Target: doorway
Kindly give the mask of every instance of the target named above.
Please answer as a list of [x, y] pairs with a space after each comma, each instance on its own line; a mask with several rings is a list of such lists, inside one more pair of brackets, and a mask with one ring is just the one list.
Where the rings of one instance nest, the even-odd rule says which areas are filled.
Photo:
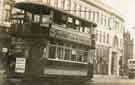
[[111, 73], [112, 75], [116, 75], [117, 73], [117, 53], [116, 52], [112, 52], [111, 65]]

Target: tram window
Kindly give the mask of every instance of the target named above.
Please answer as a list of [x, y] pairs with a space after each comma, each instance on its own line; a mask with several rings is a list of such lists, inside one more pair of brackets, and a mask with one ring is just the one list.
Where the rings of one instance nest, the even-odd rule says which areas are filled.
[[77, 58], [76, 51], [74, 50], [72, 50], [71, 60], [74, 61], [76, 61], [76, 56]]
[[38, 15], [34, 15], [34, 22], [39, 23], [40, 21], [40, 16]]
[[82, 55], [78, 55], [78, 60], [77, 61], [81, 62], [82, 60]]
[[62, 47], [58, 47], [57, 50], [57, 56], [59, 59], [63, 59], [63, 53], [64, 51]]
[[70, 58], [71, 50], [67, 48], [65, 50], [65, 54], [64, 59], [66, 60], [70, 60]]
[[84, 62], [87, 62], [88, 54], [88, 52], [84, 52]]
[[80, 28], [80, 32], [84, 32], [84, 27], [81, 26]]
[[49, 53], [49, 58], [55, 58], [56, 50], [56, 46], [50, 46]]
[[42, 16], [42, 23], [45, 24], [52, 22], [51, 21], [51, 17], [49, 15], [46, 15]]
[[[24, 15], [24, 18], [21, 22], [22, 23], [28, 23], [33, 21], [32, 14], [29, 12], [26, 12], [21, 14], [25, 14]], [[23, 17], [22, 15], [21, 15], [17, 16], [21, 18]]]
[[67, 20], [68, 24], [67, 22], [67, 27], [71, 28], [76, 30], [75, 19], [70, 17], [68, 17], [68, 22]]
[[73, 23], [73, 18], [69, 17], [68, 16], [68, 21], [69, 23]]
[[91, 28], [85, 27], [85, 33], [89, 33], [90, 29]]
[[77, 51], [77, 61], [81, 62], [82, 61], [83, 53], [82, 51]]
[[87, 62], [88, 55], [88, 51], [85, 50], [81, 48], [75, 48], [74, 44], [72, 48], [61, 45], [57, 45], [59, 44], [55, 45], [57, 44], [53, 45], [51, 43], [49, 53], [49, 58], [57, 59], [55, 58], [62, 60], [66, 60], [78, 62]]
[[43, 48], [43, 56], [41, 57], [46, 57], [46, 55], [47, 49], [45, 48]]
[[54, 22], [55, 23], [61, 25], [66, 24], [67, 20], [67, 16], [66, 16], [62, 14], [54, 13], [54, 18], [53, 16]]
[[79, 31], [80, 31], [80, 21], [79, 20], [75, 20], [75, 29]]
[[80, 23], [80, 21], [76, 19], [75, 21], [75, 25], [79, 25]]

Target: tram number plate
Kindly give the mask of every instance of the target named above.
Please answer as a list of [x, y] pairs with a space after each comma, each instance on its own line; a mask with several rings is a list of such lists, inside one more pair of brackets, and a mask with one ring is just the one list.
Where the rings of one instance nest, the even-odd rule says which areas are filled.
[[16, 59], [15, 72], [20, 73], [24, 73], [25, 72], [25, 68], [26, 60], [25, 58], [16, 58]]

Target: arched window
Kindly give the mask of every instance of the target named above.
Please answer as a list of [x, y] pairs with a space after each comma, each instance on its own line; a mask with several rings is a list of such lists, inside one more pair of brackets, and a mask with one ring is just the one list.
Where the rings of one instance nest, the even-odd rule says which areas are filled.
[[113, 40], [113, 46], [114, 48], [118, 48], [119, 45], [117, 36], [115, 36]]
[[109, 34], [107, 34], [107, 44], [109, 44]]

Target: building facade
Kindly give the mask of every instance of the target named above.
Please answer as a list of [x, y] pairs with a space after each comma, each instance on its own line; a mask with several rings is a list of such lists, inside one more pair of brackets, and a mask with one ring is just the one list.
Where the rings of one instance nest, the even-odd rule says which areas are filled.
[[2, 61], [1, 63], [2, 57], [1, 53], [3, 49], [4, 48], [8, 48], [9, 46], [9, 38], [8, 40], [9, 37], [6, 32], [8, 32], [8, 31], [10, 27], [10, 19], [12, 7], [12, 0], [0, 0], [0, 53], [1, 57], [0, 58], [0, 70], [3, 70]]
[[[41, 2], [44, 4], [46, 4], [52, 7], [57, 8], [76, 16], [89, 21], [97, 23], [98, 25], [96, 29], [97, 38], [96, 45], [96, 50], [95, 65], [95, 73], [101, 74], [112, 75], [119, 75], [119, 61], [120, 59], [123, 55], [123, 34], [124, 24], [124, 20], [120, 14], [116, 11], [110, 7], [97, 0], [28, 0], [26, 1]], [[21, 0], [24, 1], [26, 0]]]
[[125, 32], [124, 35], [124, 52], [123, 61], [122, 65], [123, 63], [125, 73], [127, 73], [127, 67], [128, 59], [133, 59], [134, 57], [134, 42], [132, 38], [131, 37], [131, 33], [129, 32]]
[[124, 24], [124, 20], [121, 15], [117, 11], [103, 3], [97, 0], [91, 0], [87, 1], [87, 0], [86, 1], [89, 5], [93, 7], [93, 8], [90, 9], [94, 11], [93, 14], [93, 21], [95, 21], [98, 25], [96, 33], [97, 33], [97, 37], [96, 48], [97, 46], [96, 52], [96, 56], [95, 63], [96, 61], [95, 68], [95, 73], [100, 74], [110, 75], [114, 75], [119, 76], [119, 71], [120, 67], [119, 63], [121, 59], [123, 56], [123, 40]]
[[10, 28], [10, 16], [11, 16], [11, 10], [12, 10], [12, 0], [0, 0], [0, 39], [1, 41], [5, 41], [5, 42], [3, 42], [3, 44], [2, 44], [2, 42], [1, 43], [2, 45], [0, 45], [0, 49], [1, 49], [1, 46], [5, 46], [3, 44], [7, 44], [5, 43], [6, 41], [5, 40], [7, 40], [5, 38], [7, 38], [7, 35], [6, 36], [4, 32], [8, 32], [9, 27]]

